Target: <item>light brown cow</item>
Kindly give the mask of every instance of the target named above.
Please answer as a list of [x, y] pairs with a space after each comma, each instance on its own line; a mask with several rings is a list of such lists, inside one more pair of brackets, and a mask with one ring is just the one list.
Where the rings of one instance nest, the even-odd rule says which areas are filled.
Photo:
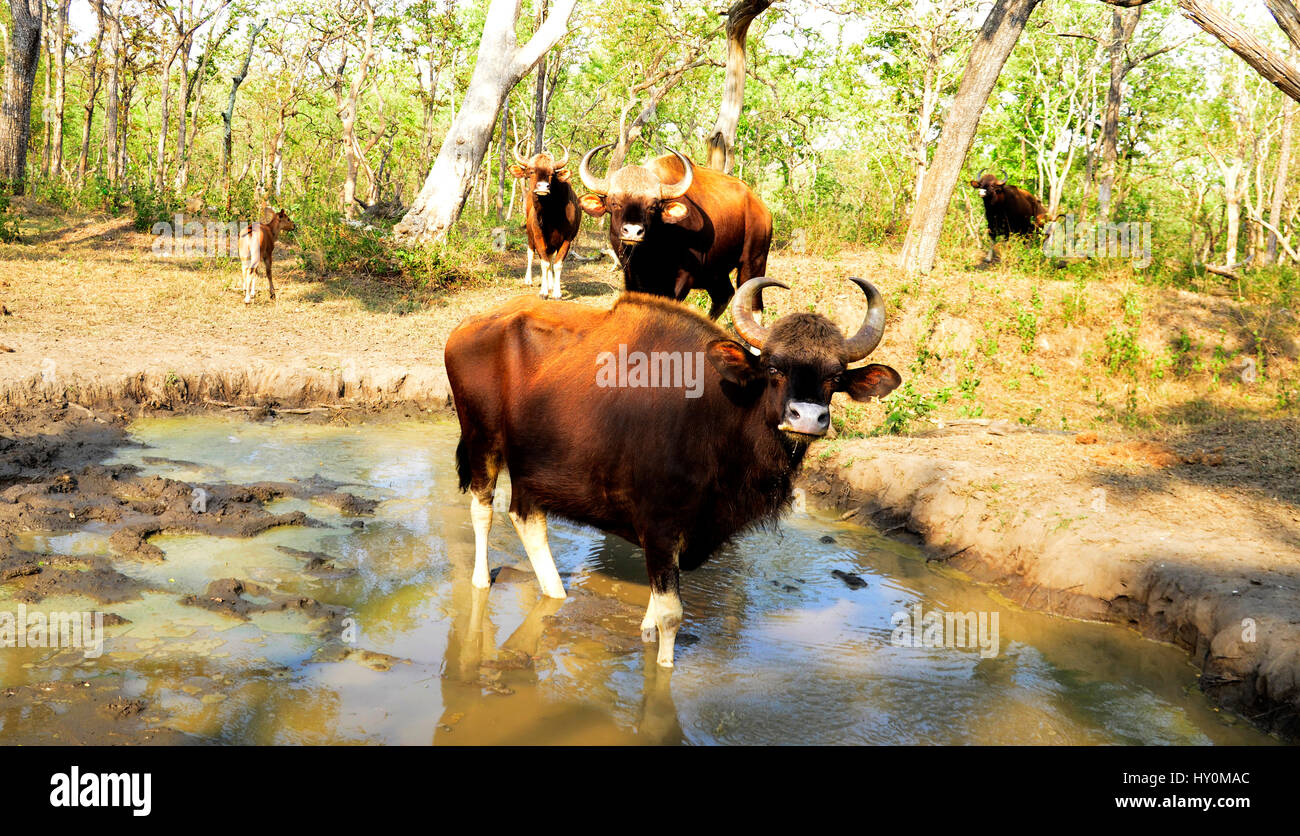
[[274, 300], [276, 295], [272, 277], [272, 257], [276, 242], [281, 232], [294, 230], [296, 226], [283, 209], [276, 211], [269, 223], [252, 223], [239, 236], [239, 254], [243, 274], [244, 304], [250, 304], [256, 293], [256, 268], [261, 265], [266, 276], [270, 299]]

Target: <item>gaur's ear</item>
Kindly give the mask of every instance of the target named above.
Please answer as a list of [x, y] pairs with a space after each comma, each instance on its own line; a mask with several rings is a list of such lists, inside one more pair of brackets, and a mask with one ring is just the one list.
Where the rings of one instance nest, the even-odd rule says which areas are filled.
[[523, 167], [517, 164], [513, 164], [508, 168], [513, 177], [520, 178], [525, 177], [526, 173]]
[[689, 207], [684, 202], [677, 200], [673, 200], [662, 204], [660, 214], [663, 221], [670, 223], [678, 223], [686, 217], [689, 211]]
[[707, 355], [710, 362], [725, 380], [741, 386], [747, 385], [757, 377], [759, 372], [757, 358], [738, 342], [731, 340], [713, 340], [707, 346]]
[[875, 363], [864, 367], [848, 370], [842, 374], [838, 391], [846, 392], [853, 400], [863, 402], [869, 400], [873, 397], [882, 398], [887, 395], [900, 385], [902, 381], [901, 377], [893, 368]]
[[976, 180], [969, 181], [970, 186], [976, 188], [980, 188], [980, 181]]
[[580, 197], [580, 206], [585, 212], [593, 217], [600, 217], [605, 214], [606, 210], [605, 201], [604, 197], [598, 194], [592, 193]]
[[554, 173], [554, 175], [563, 182], [569, 182], [571, 178], [571, 172], [566, 168], [557, 169]]

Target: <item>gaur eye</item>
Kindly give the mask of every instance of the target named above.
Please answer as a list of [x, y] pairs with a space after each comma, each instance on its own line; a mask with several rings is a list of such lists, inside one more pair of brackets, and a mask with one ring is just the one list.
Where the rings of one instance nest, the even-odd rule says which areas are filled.
[[769, 376], [773, 377], [777, 377], [781, 376], [781, 371], [775, 367], [769, 367], [768, 372]]

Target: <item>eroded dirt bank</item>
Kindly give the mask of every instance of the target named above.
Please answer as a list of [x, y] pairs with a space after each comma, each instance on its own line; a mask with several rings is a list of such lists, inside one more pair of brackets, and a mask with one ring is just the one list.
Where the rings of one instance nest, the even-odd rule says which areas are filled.
[[[823, 442], [808, 458], [803, 482], [815, 503], [839, 507], [860, 522], [871, 521], [897, 536], [916, 536], [930, 548], [933, 558], [997, 589], [1026, 608], [1129, 625], [1144, 635], [1184, 647], [1203, 671], [1202, 688], [1222, 705], [1291, 740], [1300, 737], [1300, 510], [1291, 497], [1268, 496], [1234, 478], [1234, 450], [1107, 442], [1061, 433], [1030, 431], [1002, 422], [968, 422], [928, 436]], [[0, 390], [0, 583], [14, 584], [33, 603], [58, 592], [85, 593], [106, 604], [136, 592], [107, 559], [38, 556], [14, 547], [12, 535], [21, 530], [69, 531], [93, 520], [113, 526], [112, 547], [125, 560], [153, 560], [148, 538], [161, 531], [192, 531], [242, 537], [281, 524], [312, 524], [308, 519], [282, 519], [261, 506], [279, 496], [302, 496], [346, 506], [352, 501], [331, 484], [269, 483], [247, 486], [189, 485], [99, 463], [125, 440], [127, 422], [138, 415], [209, 409], [240, 411], [255, 416], [278, 412], [320, 422], [350, 421], [369, 413], [442, 411], [448, 403], [444, 380], [436, 369], [338, 373], [278, 367], [260, 376], [246, 369], [142, 374], [108, 381], [27, 379]], [[273, 606], [299, 608], [326, 624], [339, 615], [314, 600], [285, 600]], [[218, 589], [193, 605], [211, 607], [241, 600]], [[194, 487], [208, 490], [209, 514], [191, 511]], [[1270, 430], [1294, 438], [1295, 422], [1282, 422]]]
[[[1003, 422], [965, 422], [928, 436], [831, 442], [811, 458], [803, 480], [814, 502], [846, 510], [845, 518], [874, 523], [889, 533], [915, 537], [931, 551], [931, 559], [993, 586], [1018, 605], [1055, 614], [1125, 624], [1148, 637], [1182, 646], [1201, 669], [1201, 688], [1220, 704], [1289, 739], [1300, 737], [1300, 506], [1283, 473], [1270, 484], [1281, 491], [1272, 496], [1232, 472], [1246, 453], [1247, 441], [1222, 438], [1214, 453], [1193, 446], [1138, 442], [1108, 444], [1092, 435], [1033, 431]], [[1284, 460], [1300, 429], [1293, 420], [1259, 430], [1279, 438], [1250, 438], [1248, 443], [1277, 451], [1281, 468], [1296, 476], [1295, 462]]]

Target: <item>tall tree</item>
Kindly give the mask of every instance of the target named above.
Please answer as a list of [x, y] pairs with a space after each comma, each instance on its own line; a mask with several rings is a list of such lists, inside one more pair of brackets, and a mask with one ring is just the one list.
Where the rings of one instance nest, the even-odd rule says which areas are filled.
[[230, 176], [230, 167], [232, 152], [232, 125], [237, 94], [239, 88], [247, 76], [257, 36], [269, 23], [269, 18], [263, 18], [260, 22], [250, 27], [249, 42], [242, 65], [232, 79], [231, 89], [226, 110], [223, 114], [223, 137], [221, 163], [223, 191], [226, 211], [230, 213], [232, 206], [232, 196]]
[[63, 172], [63, 162], [64, 118], [66, 103], [66, 80], [67, 28], [69, 8], [71, 0], [57, 0], [57, 19], [53, 42], [54, 60], [53, 65], [55, 76], [53, 109], [51, 114], [51, 171], [54, 177], [61, 177]]
[[0, 190], [20, 195], [24, 193], [26, 181], [26, 160], [31, 128], [31, 105], [41, 45], [42, 0], [9, 0], [12, 19], [4, 76], [3, 100], [0, 104]]
[[748, 31], [754, 19], [772, 5], [772, 0], [736, 0], [727, 12], [726, 34], [727, 38], [727, 66], [722, 99], [716, 124], [708, 142], [710, 168], [729, 173], [734, 165], [734, 149], [744, 97], [744, 89], [746, 70], [746, 43]]
[[393, 230], [398, 242], [443, 242], [458, 217], [476, 178], [506, 95], [566, 33], [576, 0], [557, 0], [550, 12], [525, 45], [519, 47], [516, 36], [521, 0], [492, 0], [488, 8], [474, 70], [463, 103], [442, 144], [439, 154], [411, 208]]

